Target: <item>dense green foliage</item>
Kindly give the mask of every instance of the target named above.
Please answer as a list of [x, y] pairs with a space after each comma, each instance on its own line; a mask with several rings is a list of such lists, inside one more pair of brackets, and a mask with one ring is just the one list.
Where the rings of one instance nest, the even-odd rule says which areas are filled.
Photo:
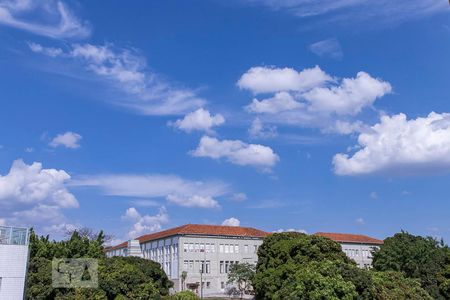
[[401, 272], [405, 277], [410, 278], [418, 279], [422, 287], [435, 299], [450, 299], [449, 286], [450, 288], [450, 250], [443, 242], [439, 242], [430, 237], [415, 236], [405, 232], [401, 232], [396, 234], [392, 237], [387, 238], [379, 250], [374, 253], [373, 265], [375, 270], [380, 271], [394, 271]]
[[169, 296], [162, 298], [165, 300], [198, 300], [200, 299], [196, 294], [191, 291], [182, 291], [170, 296]]
[[376, 272], [357, 268], [356, 264], [343, 253], [339, 244], [326, 238], [298, 233], [282, 233], [269, 235], [258, 250], [258, 262], [253, 282], [257, 299], [281, 299], [285, 300], [298, 299], [366, 299], [387, 300], [410, 299], [431, 299], [429, 295], [420, 285], [417, 280], [406, 278], [401, 273], [391, 272]]
[[228, 283], [236, 286], [239, 293], [241, 297], [245, 294], [250, 294], [253, 290], [252, 283], [255, 273], [255, 266], [251, 264], [247, 263], [240, 263], [236, 264], [233, 264], [230, 268], [228, 275]]
[[[50, 241], [48, 237], [39, 237], [32, 231], [30, 238], [30, 258], [27, 279], [27, 299], [92, 299], [96, 300], [111, 299], [159, 299], [163, 295], [168, 295], [169, 289], [173, 285], [161, 269], [159, 264], [152, 261], [134, 257], [120, 257], [106, 258], [103, 249], [103, 242], [104, 236], [102, 232], [93, 237], [82, 235], [75, 231], [66, 241]], [[98, 289], [86, 288], [52, 288], [52, 258], [98, 258], [98, 281], [99, 285]]]

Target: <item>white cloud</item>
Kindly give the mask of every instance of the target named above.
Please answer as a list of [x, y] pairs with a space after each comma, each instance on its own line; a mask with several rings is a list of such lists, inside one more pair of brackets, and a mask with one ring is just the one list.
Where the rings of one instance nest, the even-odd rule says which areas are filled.
[[161, 207], [156, 215], [143, 215], [137, 211], [135, 207], [129, 207], [126, 211], [122, 218], [126, 220], [132, 221], [134, 223], [132, 229], [128, 233], [128, 238], [136, 238], [144, 234], [159, 230], [161, 229], [163, 225], [169, 223], [169, 216], [165, 207]]
[[193, 207], [212, 208], [219, 207], [218, 201], [213, 198], [223, 196], [229, 193], [229, 188], [227, 184], [217, 181], [194, 181], [188, 180], [172, 175], [151, 174], [145, 175], [115, 174], [110, 175], [82, 176], [71, 181], [71, 186], [87, 186], [100, 188], [103, 193], [107, 195], [131, 197], [165, 198], [170, 203], [186, 207]]
[[247, 195], [244, 193], [236, 193], [232, 194], [230, 199], [233, 201], [240, 202], [247, 200]]
[[172, 195], [168, 195], [167, 200], [171, 203], [177, 204], [177, 205], [185, 207], [190, 207], [211, 208], [219, 208], [220, 206], [218, 202], [210, 196], [201, 196], [197, 195], [187, 196]]
[[374, 191], [370, 193], [370, 197], [373, 199], [378, 199], [378, 193]]
[[88, 23], [80, 20], [76, 17], [72, 13], [63, 2], [51, 0], [47, 1], [15, 0], [10, 1], [0, 1], [0, 24], [11, 27], [30, 32], [34, 34], [60, 39], [69, 38], [83, 38], [89, 36], [91, 31]]
[[30, 49], [35, 52], [43, 54], [48, 56], [68, 59], [79, 64], [87, 71], [94, 74], [114, 89], [123, 93], [115, 97], [109, 95], [110, 100], [113, 104], [124, 107], [141, 114], [148, 115], [174, 115], [187, 113], [204, 105], [206, 101], [199, 97], [195, 91], [187, 88], [178, 87], [166, 80], [156, 73], [149, 71], [146, 60], [138, 51], [131, 49], [121, 49], [109, 44], [103, 46], [90, 44], [75, 44], [69, 45], [67, 51], [56, 48], [49, 48], [36, 44], [30, 44]]
[[298, 229], [290, 228], [288, 229], [279, 229], [274, 231], [275, 233], [292, 232], [296, 232], [303, 233], [307, 234], [307, 231], [303, 229]]
[[252, 103], [245, 107], [250, 112], [256, 113], [260, 113], [275, 114], [280, 112], [285, 111], [296, 109], [302, 107], [301, 103], [296, 101], [292, 95], [286, 92], [279, 92], [274, 95], [274, 97], [266, 99], [260, 101], [257, 99], [253, 99]]
[[42, 164], [36, 162], [30, 165], [25, 164], [22, 160], [16, 160], [13, 163], [8, 174], [4, 175], [0, 175], [0, 209], [3, 222], [19, 226], [33, 227], [39, 232], [46, 234], [52, 234], [52, 237], [62, 237], [61, 232], [54, 226], [59, 226], [62, 224], [69, 224], [62, 211], [69, 208], [76, 208], [80, 206], [74, 195], [69, 192], [66, 187], [66, 183], [70, 180], [70, 176], [63, 170], [49, 169], [43, 169]]
[[365, 224], [365, 220], [362, 218], [357, 218], [355, 221], [356, 223], [360, 225], [364, 225]]
[[369, 130], [361, 133], [358, 138], [358, 146], [361, 148], [352, 155], [340, 153], [334, 156], [333, 161], [335, 172], [340, 175], [358, 175], [385, 172], [392, 174], [421, 174], [429, 172], [450, 171], [450, 114], [446, 113], [441, 114], [432, 112], [426, 117], [420, 117], [408, 120], [405, 114], [381, 117], [380, 123], [373, 126]]
[[80, 147], [79, 143], [82, 138], [82, 136], [76, 133], [68, 131], [63, 134], [59, 134], [54, 138], [52, 140], [49, 144], [52, 147], [64, 146], [64, 147], [72, 149], [75, 149]]
[[272, 149], [269, 147], [257, 144], [248, 144], [238, 140], [223, 140], [221, 141], [215, 138], [203, 135], [197, 148], [191, 152], [192, 155], [198, 157], [209, 157], [215, 159], [225, 158], [230, 162], [234, 164], [246, 166], [246, 165], [265, 168], [265, 169], [273, 167], [279, 160], [278, 155], [274, 153]]
[[[317, 128], [326, 133], [350, 134], [366, 130], [366, 125], [357, 119], [358, 115], [365, 109], [373, 107], [376, 100], [392, 92], [392, 87], [388, 82], [373, 77], [365, 72], [358, 72], [355, 78], [332, 79], [327, 75], [330, 81], [316, 81], [312, 79], [307, 81], [316, 83], [308, 86], [308, 89], [299, 91], [289, 90], [274, 92], [273, 96], [262, 100], [253, 99], [252, 103], [245, 107], [247, 112], [258, 115], [249, 131], [250, 135], [254, 137], [271, 136], [277, 128], [269, 124]], [[279, 74], [274, 75], [269, 72], [264, 79], [268, 82], [278, 82], [283, 80]], [[309, 74], [304, 70], [297, 73]], [[315, 68], [321, 71], [320, 67]]]
[[327, 57], [338, 60], [342, 59], [343, 55], [343, 53], [340, 44], [338, 40], [334, 38], [331, 38], [314, 43], [309, 46], [310, 51], [319, 56], [320, 57]]
[[70, 178], [69, 174], [62, 170], [50, 169], [43, 169], [41, 163], [35, 162], [30, 165], [25, 164], [22, 160], [16, 160], [13, 163], [8, 174], [4, 176], [0, 175], [0, 203], [3, 201], [9, 202], [11, 201], [28, 204], [43, 203], [49, 203], [56, 206], [68, 208], [71, 207], [78, 207], [78, 203], [74, 196], [66, 189], [65, 184]]
[[358, 113], [365, 107], [371, 106], [375, 100], [391, 92], [392, 89], [390, 84], [384, 81], [371, 77], [367, 72], [358, 72], [356, 78], [344, 78], [339, 86], [325, 87], [317, 87], [303, 94], [302, 97], [306, 99], [309, 103], [308, 110], [313, 111], [332, 112], [341, 115], [355, 115]]
[[261, 93], [268, 93], [284, 91], [305, 91], [324, 84], [333, 80], [330, 76], [321, 70], [317, 65], [315, 68], [305, 69], [299, 72], [291, 68], [258, 67], [254, 67], [250, 69], [242, 75], [237, 84], [242, 89], [247, 89], [256, 94]]
[[252, 121], [250, 129], [248, 130], [250, 137], [255, 138], [272, 138], [276, 136], [277, 136], [277, 131], [275, 126], [271, 125], [267, 125], [262, 122], [260, 118], [256, 118]]
[[302, 0], [247, 0], [244, 2], [262, 5], [266, 6], [274, 10], [284, 10], [298, 17], [313, 20], [315, 16], [320, 17], [319, 20], [323, 21], [325, 15], [327, 22], [334, 23], [353, 24], [363, 22], [365, 26], [377, 24], [386, 24], [400, 23], [409, 20], [444, 12], [448, 5], [445, 1], [435, 0], [381, 0], [377, 1], [363, 0], [324, 0], [320, 1]]
[[221, 125], [225, 122], [225, 118], [221, 114], [211, 115], [209, 111], [202, 108], [201, 108], [188, 114], [182, 119], [178, 119], [173, 123], [168, 123], [171, 125], [179, 129], [184, 131], [189, 132], [196, 130], [203, 131], [211, 133], [213, 127]]
[[240, 225], [240, 220], [237, 219], [233, 217], [226, 219], [222, 222], [223, 227], [224, 226], [228, 226], [239, 227]]

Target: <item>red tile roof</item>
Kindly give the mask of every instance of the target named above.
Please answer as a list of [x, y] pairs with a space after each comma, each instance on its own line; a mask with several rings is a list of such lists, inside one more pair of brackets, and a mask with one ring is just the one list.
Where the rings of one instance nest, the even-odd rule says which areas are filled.
[[[199, 235], [222, 236], [256, 237], [262, 238], [270, 234], [270, 233], [260, 230], [254, 228], [230, 226], [212, 225], [191, 224], [188, 224], [169, 229], [154, 233], [143, 235], [136, 239], [141, 243], [168, 237], [176, 235]], [[127, 242], [125, 242], [110, 248], [106, 250], [108, 251], [122, 248], [127, 247]]]
[[373, 238], [365, 235], [353, 234], [333, 233], [319, 232], [318, 232], [314, 235], [325, 237], [337, 242], [348, 243], [369, 244], [375, 244], [379, 245], [383, 244], [383, 241], [378, 239]]

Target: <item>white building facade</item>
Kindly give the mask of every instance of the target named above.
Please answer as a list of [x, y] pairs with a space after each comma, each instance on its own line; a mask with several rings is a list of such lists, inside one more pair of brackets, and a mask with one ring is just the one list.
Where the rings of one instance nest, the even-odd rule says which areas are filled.
[[[225, 226], [188, 224], [186, 225], [152, 234], [142, 236], [106, 250], [107, 256], [139, 256], [160, 263], [167, 276], [173, 281], [175, 291], [180, 291], [184, 289], [189, 289], [200, 295], [203, 291], [203, 296], [223, 295], [227, 287], [227, 278], [231, 265], [238, 263], [244, 263], [257, 264], [257, 251], [267, 233], [263, 231], [252, 228]], [[186, 272], [186, 278], [183, 283], [182, 272]]]
[[24, 299], [25, 284], [28, 259], [29, 232], [27, 228], [0, 226], [0, 299], [16, 300], [20, 300]]
[[382, 240], [377, 239], [364, 235], [354, 234], [332, 233], [319, 232], [314, 235], [326, 237], [334, 241], [338, 242], [341, 246], [343, 251], [346, 255], [357, 263], [360, 268], [371, 268], [372, 264], [372, 252], [377, 249], [383, 244]]

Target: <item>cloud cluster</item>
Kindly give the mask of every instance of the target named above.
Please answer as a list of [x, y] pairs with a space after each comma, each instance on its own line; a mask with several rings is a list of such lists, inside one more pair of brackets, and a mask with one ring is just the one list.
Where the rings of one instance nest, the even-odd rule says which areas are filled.
[[270, 147], [257, 144], [248, 144], [238, 140], [219, 140], [215, 138], [207, 136], [203, 136], [200, 141], [198, 146], [195, 150], [191, 151], [191, 155], [198, 157], [207, 157], [217, 159], [225, 158], [230, 162], [237, 165], [259, 167], [265, 169], [269, 169], [275, 165], [279, 160], [279, 158]]
[[251, 131], [257, 133], [258, 124], [261, 128], [262, 122], [269, 123], [293, 125], [305, 127], [319, 128], [324, 131], [347, 134], [359, 130], [363, 126], [354, 118], [366, 108], [372, 107], [376, 100], [391, 92], [392, 88], [389, 83], [374, 77], [365, 72], [358, 72], [356, 77], [339, 79], [329, 76], [317, 66], [313, 68], [297, 71], [289, 68], [259, 67], [252, 68], [242, 75], [237, 84], [239, 87], [248, 89], [255, 94], [262, 93], [272, 93], [273, 95], [260, 99], [254, 98], [250, 104], [245, 107], [246, 111], [259, 116], [257, 123], [252, 124]]
[[13, 163], [7, 175], [0, 175], [0, 209], [2, 213], [3, 222], [26, 226], [31, 226], [48, 232], [53, 230], [54, 225], [66, 224], [66, 219], [62, 212], [62, 209], [75, 208], [80, 207], [74, 195], [67, 190], [66, 185], [70, 179], [70, 175], [63, 170], [49, 169], [43, 169], [42, 164], [36, 162], [30, 165], [25, 164], [22, 160], [16, 160]]
[[84, 38], [90, 35], [90, 27], [87, 22], [79, 20], [63, 2], [55, 0], [43, 1], [21, 0], [9, 0], [4, 1], [0, 1], [0, 24], [26, 31], [39, 35], [58, 39], [67, 38]]
[[450, 171], [450, 114], [446, 113], [441, 114], [432, 112], [426, 117], [420, 117], [408, 120], [405, 114], [381, 117], [380, 123], [378, 123], [359, 135], [358, 140], [357, 151], [352, 155], [341, 153], [334, 155], [333, 162], [335, 173], [339, 175], [359, 175], [376, 173], [403, 174], [409, 174], [440, 171], [445, 172]]
[[82, 138], [83, 137], [79, 134], [72, 132], [68, 131], [63, 134], [59, 134], [55, 137], [53, 138], [49, 144], [52, 147], [56, 147], [61, 146], [72, 149], [75, 149], [80, 147], [79, 143]]
[[233, 217], [226, 219], [222, 222], [223, 227], [224, 226], [230, 226], [239, 227], [240, 225], [240, 220], [237, 219]]
[[84, 44], [70, 44], [67, 49], [46, 47], [35, 43], [29, 43], [30, 49], [34, 52], [56, 58], [66, 59], [79, 64], [88, 72], [95, 74], [97, 78], [101, 79], [112, 87], [126, 94], [111, 100], [113, 104], [127, 108], [144, 115], [174, 115], [187, 113], [204, 105], [205, 100], [197, 96], [196, 92], [187, 88], [178, 87], [172, 83], [164, 79], [159, 75], [149, 70], [145, 58], [135, 50], [131, 49], [120, 49], [111, 44], [104, 45]]
[[169, 216], [165, 207], [161, 207], [156, 215], [142, 215], [135, 207], [129, 207], [126, 211], [122, 218], [129, 221], [133, 222], [132, 229], [128, 233], [128, 238], [132, 239], [151, 232], [156, 231], [161, 229], [163, 225], [169, 223]]
[[237, 83], [238, 87], [252, 91], [254, 94], [267, 93], [271, 93], [281, 91], [294, 91], [301, 92], [324, 84], [334, 80], [317, 66], [313, 68], [305, 69], [299, 72], [294, 69], [290, 68], [260, 67], [253, 67], [243, 74]]
[[225, 122], [225, 118], [220, 114], [212, 115], [209, 111], [202, 108], [200, 108], [197, 110], [187, 114], [184, 118], [176, 120], [175, 122], [168, 124], [174, 127], [187, 132], [196, 131], [204, 131], [209, 133], [213, 133], [212, 128], [221, 125]]
[[195, 181], [187, 180], [177, 176], [171, 175], [152, 174], [144, 175], [116, 174], [105, 175], [83, 176], [76, 178], [71, 181], [71, 186], [97, 187], [106, 195], [129, 197], [156, 198], [165, 198], [170, 203], [185, 207], [215, 208], [219, 207], [218, 201], [214, 198], [223, 196], [229, 193], [229, 188], [227, 184], [217, 181]]

